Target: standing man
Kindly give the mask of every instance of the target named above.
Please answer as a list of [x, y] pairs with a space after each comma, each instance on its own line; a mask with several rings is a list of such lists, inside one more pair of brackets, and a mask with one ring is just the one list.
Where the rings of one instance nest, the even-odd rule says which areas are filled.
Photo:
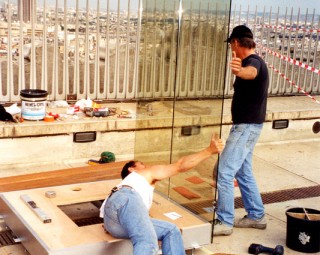
[[[233, 226], [243, 228], [252, 228], [265, 229], [267, 225], [264, 215], [264, 206], [253, 174], [252, 165], [252, 160], [253, 150], [259, 138], [262, 129], [266, 114], [267, 99], [269, 82], [268, 70], [264, 61], [254, 51], [256, 45], [253, 39], [253, 35], [250, 29], [243, 24], [234, 28], [230, 36], [227, 40], [231, 47], [232, 53], [232, 60], [230, 64], [232, 72], [236, 77], [233, 85], [234, 91], [231, 108], [233, 124], [224, 149], [219, 159], [218, 178], [217, 187], [218, 195], [217, 208], [216, 212], [217, 216], [213, 228], [213, 235], [228, 235], [232, 234]], [[237, 181], [241, 192], [242, 198], [247, 215], [234, 223], [234, 177]]]
[[111, 195], [106, 199], [101, 208], [100, 216], [104, 217], [104, 225], [106, 230], [112, 235], [117, 238], [122, 238], [131, 239], [133, 246], [133, 255], [153, 255], [158, 254], [158, 241], [161, 241], [162, 255], [185, 255], [184, 247], [180, 231], [175, 225], [170, 222], [149, 218], [149, 210], [152, 204], [154, 187], [156, 182], [167, 178], [182, 172], [188, 171], [200, 163], [213, 155], [221, 152], [224, 146], [221, 140], [217, 137], [213, 135], [209, 146], [201, 151], [181, 158], [176, 163], [165, 165], [156, 165], [148, 166], [139, 161], [130, 161], [126, 163], [121, 172], [122, 182], [113, 189]]

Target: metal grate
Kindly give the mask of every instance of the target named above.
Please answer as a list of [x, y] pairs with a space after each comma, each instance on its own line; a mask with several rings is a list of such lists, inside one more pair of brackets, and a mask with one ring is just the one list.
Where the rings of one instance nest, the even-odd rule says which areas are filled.
[[[268, 192], [262, 193], [261, 196], [264, 204], [269, 204], [287, 201], [292, 200], [316, 197], [320, 196], [320, 184], [315, 186], [300, 188], [296, 188], [284, 190]], [[213, 206], [213, 200], [206, 200], [204, 201], [189, 203], [181, 204], [186, 208], [192, 212], [198, 215], [208, 213], [205, 209]], [[235, 201], [235, 208], [244, 208], [243, 203], [241, 197], [236, 197], [234, 201]]]
[[91, 225], [99, 224], [103, 223], [103, 219], [99, 217], [100, 211], [100, 207], [102, 206], [103, 200], [96, 200], [98, 201], [93, 201], [64, 205], [58, 206], [77, 226], [81, 227]]
[[0, 247], [12, 245], [20, 243], [21, 242], [16, 242], [15, 239], [17, 239], [13, 232], [10, 230], [2, 230], [4, 231], [0, 231]]
[[[261, 196], [264, 204], [268, 204], [287, 201], [292, 200], [301, 199], [320, 196], [320, 184], [315, 186], [300, 188], [296, 188], [278, 191], [277, 191], [262, 193]], [[236, 199], [235, 197], [235, 208], [243, 208], [244, 206], [241, 197], [237, 197]]]
[[103, 223], [103, 219], [99, 217], [94, 217], [90, 218], [85, 218], [74, 220], [74, 221], [77, 225], [77, 226], [81, 227], [91, 225], [99, 224]]

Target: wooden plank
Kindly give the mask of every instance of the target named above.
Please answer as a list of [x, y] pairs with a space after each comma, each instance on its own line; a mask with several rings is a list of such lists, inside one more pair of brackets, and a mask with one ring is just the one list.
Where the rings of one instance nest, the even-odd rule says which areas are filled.
[[[168, 221], [177, 225], [181, 228], [185, 228], [192, 227], [203, 224], [203, 220], [200, 219], [191, 214], [186, 214], [184, 208], [177, 205], [170, 201], [164, 197], [155, 193], [152, 206], [150, 210], [150, 215], [151, 217], [163, 220]], [[184, 216], [173, 220], [168, 217], [169, 216], [164, 215], [164, 212], [168, 213], [173, 212]]]
[[42, 172], [6, 177], [0, 178], [0, 192], [3, 192], [29, 189], [56, 186], [78, 183], [90, 182], [106, 180], [119, 179], [122, 167], [128, 161], [121, 161], [117, 162], [113, 162], [99, 165], [93, 165], [57, 170]]

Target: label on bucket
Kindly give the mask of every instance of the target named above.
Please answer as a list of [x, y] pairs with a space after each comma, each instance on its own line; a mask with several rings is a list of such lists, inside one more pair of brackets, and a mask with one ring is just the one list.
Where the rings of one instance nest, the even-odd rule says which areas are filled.
[[46, 113], [46, 101], [31, 102], [29, 101], [22, 101], [21, 106], [22, 109], [21, 110], [22, 117], [25, 119], [32, 120], [40, 120], [44, 118]]

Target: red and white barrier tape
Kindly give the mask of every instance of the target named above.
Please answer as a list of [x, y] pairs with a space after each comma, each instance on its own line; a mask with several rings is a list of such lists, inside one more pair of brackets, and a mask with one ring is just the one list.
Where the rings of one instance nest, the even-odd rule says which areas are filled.
[[282, 55], [269, 49], [265, 47], [260, 44], [256, 45], [271, 54], [281, 59], [298, 66], [303, 68], [309, 71], [313, 72], [317, 74], [320, 74], [320, 70], [310, 66], [309, 65], [292, 58]]
[[[320, 74], [320, 70], [310, 66], [304, 63], [286, 56], [280, 54], [259, 44], [256, 45], [269, 53], [273, 55], [292, 64], [296, 65], [309, 71], [313, 72], [317, 74]], [[320, 102], [316, 98], [312, 96], [292, 81], [272, 65], [267, 62], [265, 63], [282, 77], [292, 85], [297, 88], [299, 92], [301, 92], [318, 104], [320, 104]], [[294, 31], [301, 31], [313, 33], [314, 32], [320, 33], [320, 29], [312, 30], [314, 29], [297, 28], [277, 26], [265, 25], [260, 25], [256, 24], [255, 26], [259, 26], [269, 28], [273, 28], [284, 29]]]
[[292, 31], [299, 31], [312, 33], [316, 32], [314, 33], [320, 33], [320, 29], [313, 29], [301, 28], [289, 27], [283, 26], [267, 25], [256, 24], [253, 26], [259, 27], [272, 28], [276, 29], [280, 29]]
[[286, 80], [292, 85], [297, 88], [299, 92], [301, 92], [311, 99], [318, 104], [320, 104], [320, 101], [319, 101], [314, 97], [309, 94], [310, 93], [305, 92], [302, 88], [297, 85], [292, 81], [288, 78], [286, 76], [273, 66], [269, 64], [270, 67], [281, 76]]
[[319, 101], [314, 97], [309, 94], [296, 84], [287, 77], [272, 65], [267, 62], [266, 63], [266, 64], [282, 77], [292, 85], [297, 88], [299, 92], [301, 92], [311, 99], [316, 103], [320, 105], [320, 101]]

